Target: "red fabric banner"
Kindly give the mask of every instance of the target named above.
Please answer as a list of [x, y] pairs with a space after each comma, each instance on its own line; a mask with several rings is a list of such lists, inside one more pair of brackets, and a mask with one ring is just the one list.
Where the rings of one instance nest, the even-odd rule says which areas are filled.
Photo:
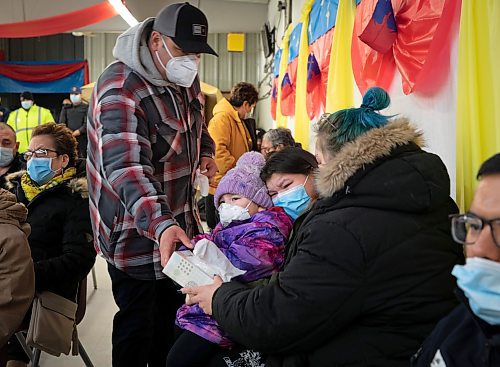
[[103, 21], [118, 15], [116, 11], [108, 1], [104, 1], [95, 5], [75, 11], [50, 17], [22, 22], [0, 24], [0, 38], [22, 38], [43, 36], [61, 33], [70, 31]]
[[288, 64], [287, 70], [282, 82], [281, 89], [281, 112], [283, 116], [295, 116], [295, 102], [296, 90], [297, 78], [298, 56]]
[[18, 64], [0, 64], [0, 74], [12, 79], [28, 82], [46, 82], [61, 79], [83, 68], [84, 68], [84, 74], [85, 84], [89, 84], [88, 65], [87, 61], [68, 63], [56, 64], [31, 64], [26, 65]]
[[307, 86], [307, 91], [306, 104], [309, 118], [312, 120], [319, 116], [320, 112], [325, 110], [329, 66], [332, 46], [333, 43], [334, 27], [309, 46], [310, 53], [308, 65]]
[[402, 87], [405, 94], [409, 94], [416, 91], [430, 95], [435, 94], [449, 74], [449, 59], [451, 40], [455, 33], [459, 18], [460, 1], [452, 0], [416, 0], [412, 1], [396, 0], [365, 0], [358, 6], [357, 10], [352, 43], [352, 60], [354, 77], [362, 94], [370, 87], [377, 86], [388, 89], [392, 82], [396, 68], [402, 76]]

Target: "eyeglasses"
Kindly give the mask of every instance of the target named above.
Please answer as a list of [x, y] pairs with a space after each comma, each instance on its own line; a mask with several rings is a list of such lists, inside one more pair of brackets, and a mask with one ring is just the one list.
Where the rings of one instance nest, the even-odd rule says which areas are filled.
[[452, 235], [454, 240], [459, 243], [467, 245], [472, 245], [477, 241], [483, 229], [489, 224], [491, 231], [491, 235], [496, 246], [500, 249], [500, 243], [497, 241], [500, 240], [500, 218], [497, 218], [489, 220], [482, 218], [472, 213], [467, 213], [465, 214], [459, 214], [450, 216], [452, 219]]
[[321, 116], [318, 123], [321, 125], [325, 123], [329, 124], [334, 130], [337, 130], [338, 128], [338, 120], [333, 120], [332, 116], [334, 115], [330, 113], [325, 113], [321, 115]]
[[59, 155], [59, 154], [56, 150], [45, 148], [40, 148], [33, 151], [29, 150], [24, 153], [23, 156], [26, 161], [32, 158], [33, 156], [37, 158], [47, 158], [49, 154], [49, 152], [53, 152]]
[[262, 147], [261, 145], [261, 153], [264, 154], [269, 154], [269, 153], [274, 151], [277, 149], [274, 147]]

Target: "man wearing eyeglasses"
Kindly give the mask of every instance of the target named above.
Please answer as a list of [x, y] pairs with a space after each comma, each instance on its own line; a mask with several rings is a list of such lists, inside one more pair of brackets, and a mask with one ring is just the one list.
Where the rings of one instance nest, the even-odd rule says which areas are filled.
[[112, 351], [112, 366], [153, 367], [166, 365], [166, 357], [174, 339], [174, 322], [177, 309], [183, 301], [171, 281], [161, 271], [179, 242], [191, 248], [190, 239], [202, 230], [195, 199], [194, 179], [197, 168], [210, 179], [218, 169], [213, 158], [215, 147], [207, 129], [203, 114], [203, 101], [198, 74], [198, 66], [202, 53], [217, 55], [207, 42], [208, 22], [202, 11], [186, 2], [166, 6], [155, 18], [149, 18], [128, 30], [118, 38], [113, 53], [116, 61], [109, 65], [96, 82], [88, 117], [87, 132], [88, 141], [87, 164], [90, 210], [96, 248], [108, 263], [114, 299], [119, 309], [113, 320]]
[[479, 182], [470, 209], [467, 213], [452, 216], [452, 234], [455, 241], [464, 245], [467, 258], [465, 265], [456, 265], [451, 273], [457, 278], [457, 295], [462, 303], [440, 322], [414, 357], [413, 366], [453, 367], [486, 366], [500, 366], [500, 154], [497, 154], [483, 163], [478, 173]]

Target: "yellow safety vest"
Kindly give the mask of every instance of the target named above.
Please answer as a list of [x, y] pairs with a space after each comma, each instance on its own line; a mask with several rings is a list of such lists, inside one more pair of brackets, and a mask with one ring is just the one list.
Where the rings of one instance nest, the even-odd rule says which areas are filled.
[[20, 108], [11, 113], [7, 122], [15, 131], [17, 140], [20, 143], [19, 152], [24, 153], [28, 148], [31, 137], [32, 131], [35, 127], [45, 123], [54, 122], [52, 115], [49, 110], [38, 106], [34, 105], [28, 110]]

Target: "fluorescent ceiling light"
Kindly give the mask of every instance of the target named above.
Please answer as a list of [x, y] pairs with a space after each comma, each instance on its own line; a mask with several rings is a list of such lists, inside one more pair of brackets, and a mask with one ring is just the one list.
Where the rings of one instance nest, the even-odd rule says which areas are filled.
[[242, 2], [248, 3], [263, 4], [268, 4], [269, 2], [269, 0], [227, 0], [225, 1]]
[[126, 23], [130, 26], [134, 26], [138, 24], [139, 23], [137, 20], [123, 3], [122, 0], [108, 0], [108, 1], [114, 8]]

